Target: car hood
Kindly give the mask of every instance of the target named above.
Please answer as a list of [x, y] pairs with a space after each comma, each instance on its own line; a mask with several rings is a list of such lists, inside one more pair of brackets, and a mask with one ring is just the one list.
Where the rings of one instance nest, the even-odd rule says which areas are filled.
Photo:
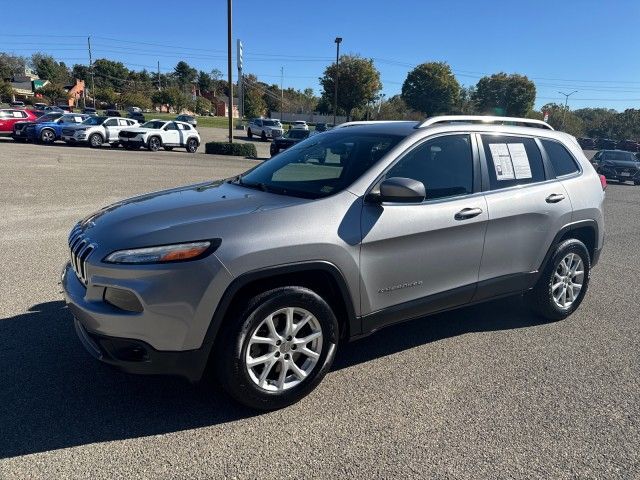
[[639, 167], [640, 169], [640, 163], [638, 162], [632, 161], [610, 160], [604, 160], [604, 166], [609, 165], [617, 167], [634, 168], [638, 169]]
[[307, 199], [277, 195], [243, 187], [223, 181], [215, 181], [146, 194], [128, 199], [106, 207], [88, 216], [80, 222], [87, 237], [105, 249], [124, 248], [131, 248], [216, 238], [220, 233], [220, 222], [235, 222], [241, 217], [311, 201]]

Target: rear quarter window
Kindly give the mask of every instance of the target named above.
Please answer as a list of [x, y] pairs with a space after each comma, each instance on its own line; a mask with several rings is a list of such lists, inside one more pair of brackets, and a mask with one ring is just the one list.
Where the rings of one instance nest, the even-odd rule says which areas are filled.
[[573, 157], [561, 143], [552, 140], [542, 139], [540, 140], [547, 154], [555, 172], [556, 176], [568, 175], [579, 171], [578, 165]]

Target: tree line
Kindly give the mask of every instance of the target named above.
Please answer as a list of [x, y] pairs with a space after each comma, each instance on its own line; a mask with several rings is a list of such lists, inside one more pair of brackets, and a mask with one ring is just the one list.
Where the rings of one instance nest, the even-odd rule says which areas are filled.
[[[278, 84], [265, 82], [250, 73], [243, 76], [245, 117], [257, 117], [281, 110], [293, 113], [333, 113], [335, 79], [338, 79], [337, 113], [352, 119], [417, 119], [440, 114], [481, 114], [541, 118], [546, 111], [550, 125], [578, 136], [640, 139], [640, 110], [628, 109], [621, 113], [605, 108], [585, 108], [573, 111], [555, 103], [547, 104], [538, 111], [534, 109], [536, 84], [524, 75], [499, 73], [482, 77], [474, 86], [461, 86], [448, 64], [444, 62], [425, 62], [409, 71], [399, 94], [389, 98], [383, 97], [380, 74], [372, 60], [356, 55], [342, 55], [338, 64], [332, 63], [326, 67], [319, 81], [321, 92], [317, 97], [311, 88], [300, 90], [288, 88], [282, 90]], [[178, 62], [171, 72], [159, 73], [143, 69], [138, 71], [127, 68], [122, 62], [101, 58], [92, 63], [95, 99], [107, 105], [137, 106], [147, 110], [158, 104], [168, 105], [177, 111], [187, 109], [200, 113], [213, 110], [209, 98], [229, 95], [228, 83], [218, 68], [207, 72], [194, 68], [184, 61]], [[92, 72], [88, 65], [76, 64], [70, 67], [47, 54], [35, 53], [27, 58], [0, 52], [0, 98], [5, 98], [12, 93], [7, 81], [26, 65], [31, 67], [39, 77], [51, 82], [39, 92], [52, 102], [64, 96], [63, 86], [72, 83], [74, 77], [84, 81], [87, 88], [91, 88]], [[235, 84], [234, 95], [239, 87]]]

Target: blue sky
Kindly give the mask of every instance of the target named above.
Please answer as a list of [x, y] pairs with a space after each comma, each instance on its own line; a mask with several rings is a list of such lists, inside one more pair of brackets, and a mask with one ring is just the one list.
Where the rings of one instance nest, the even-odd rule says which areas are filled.
[[[328, 63], [335, 60], [335, 36], [343, 37], [341, 51], [373, 58], [381, 74], [385, 95], [390, 96], [399, 93], [407, 72], [416, 64], [435, 60], [448, 62], [462, 85], [474, 85], [482, 75], [501, 71], [524, 74], [536, 82], [538, 94], [536, 106], [565, 100], [557, 91], [579, 91], [570, 98], [570, 107], [604, 106], [621, 110], [640, 107], [640, 0], [592, 1], [493, 1], [361, 0], [283, 1], [234, 0], [234, 74], [235, 78], [235, 38], [243, 39], [245, 72], [257, 74], [260, 80], [270, 83], [280, 83], [280, 69], [284, 67], [284, 85], [296, 88], [312, 87], [319, 94], [318, 78]], [[41, 21], [4, 22], [0, 34], [0, 50], [25, 55], [38, 51], [47, 52], [69, 63], [87, 63], [86, 36], [91, 34], [95, 58], [106, 57], [122, 61], [131, 69], [154, 68], [159, 59], [162, 72], [169, 71], [181, 59], [206, 72], [216, 67], [226, 73], [226, 0], [191, 0], [187, 2], [108, 0], [109, 7], [103, 12], [93, 3], [86, 4], [75, 13], [56, 6], [56, 20], [41, 17]], [[49, 11], [51, 1], [29, 0], [32, 11]], [[50, 21], [74, 27], [51, 30], [42, 27]], [[84, 13], [96, 10], [95, 21], [87, 20], [92, 16]]]

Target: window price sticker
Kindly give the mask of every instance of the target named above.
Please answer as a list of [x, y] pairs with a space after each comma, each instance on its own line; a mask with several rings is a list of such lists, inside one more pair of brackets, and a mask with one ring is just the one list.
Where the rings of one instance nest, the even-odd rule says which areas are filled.
[[501, 143], [499, 144], [489, 144], [490, 149], [495, 169], [497, 180], [501, 181], [517, 179], [525, 179], [532, 178], [532, 174], [530, 164], [524, 144], [520, 143], [515, 143], [509, 144]]

